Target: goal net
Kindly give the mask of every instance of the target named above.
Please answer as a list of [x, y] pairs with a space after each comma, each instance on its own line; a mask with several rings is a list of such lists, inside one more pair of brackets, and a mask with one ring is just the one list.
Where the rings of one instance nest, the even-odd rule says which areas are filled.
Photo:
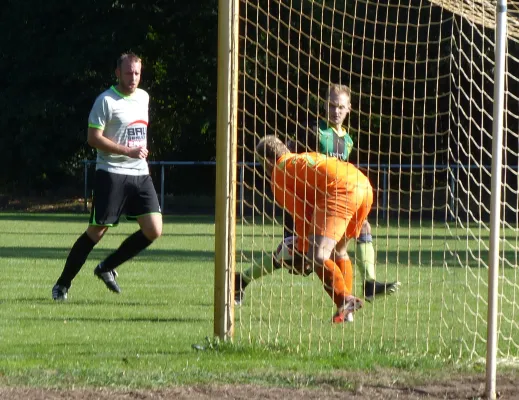
[[[263, 274], [246, 285], [242, 304], [236, 307], [234, 341], [315, 352], [365, 350], [395, 353], [428, 354], [448, 358], [476, 360], [485, 356], [488, 299], [488, 268], [495, 49], [495, 2], [480, 1], [403, 0], [397, 1], [305, 1], [241, 0], [239, 14], [238, 157], [239, 192], [236, 269], [240, 273], [262, 266]], [[355, 143], [349, 160], [368, 176], [375, 190], [375, 201], [369, 217], [376, 254], [376, 281], [400, 281], [402, 287], [392, 295], [378, 296], [354, 314], [354, 322], [331, 324], [335, 307], [315, 273], [303, 278], [284, 269], [272, 270], [271, 255], [283, 238], [283, 228], [290, 222], [285, 212], [273, 203], [269, 180], [265, 178], [254, 150], [259, 139], [272, 133], [288, 143], [299, 130], [309, 132], [318, 120], [326, 120], [327, 90], [331, 83], [346, 85], [351, 89], [351, 111], [343, 124]], [[519, 356], [519, 284], [518, 253], [519, 177], [519, 3], [509, 2], [506, 46], [502, 205], [499, 269], [499, 358], [512, 359]], [[350, 244], [347, 251], [353, 261], [355, 295], [363, 297], [363, 283], [355, 244]]]

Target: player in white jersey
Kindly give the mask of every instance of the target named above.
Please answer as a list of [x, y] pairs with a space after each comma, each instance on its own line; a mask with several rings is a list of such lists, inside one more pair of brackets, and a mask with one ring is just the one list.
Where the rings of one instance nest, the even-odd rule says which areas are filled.
[[115, 268], [136, 255], [147, 247], [162, 234], [162, 217], [157, 194], [150, 176], [146, 159], [148, 155], [147, 144], [148, 111], [149, 95], [138, 87], [141, 75], [141, 59], [131, 52], [118, 57], [116, 72], [118, 84], [105, 91], [96, 99], [89, 116], [88, 125], [88, 144], [97, 149], [96, 179], [91, 213], [88, 228], [77, 240], [70, 251], [61, 275], [52, 289], [53, 300], [66, 300], [72, 281], [82, 267], [93, 248], [101, 239], [109, 227], [116, 226], [124, 213], [128, 219], [137, 219], [140, 229], [125, 239], [118, 249], [112, 253], [95, 268], [94, 273], [111, 291], [119, 293], [120, 289], [115, 279], [117, 275]]

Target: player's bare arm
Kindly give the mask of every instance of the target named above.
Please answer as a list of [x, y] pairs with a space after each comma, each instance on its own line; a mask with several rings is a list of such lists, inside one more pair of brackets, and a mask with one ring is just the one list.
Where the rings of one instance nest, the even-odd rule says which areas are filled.
[[127, 146], [120, 145], [107, 138], [103, 136], [103, 130], [97, 128], [89, 127], [88, 132], [87, 141], [89, 145], [97, 149], [102, 151], [107, 152], [114, 154], [124, 155], [130, 157], [130, 158], [143, 159], [147, 158], [148, 154], [148, 150], [144, 147], [137, 147], [131, 148]]

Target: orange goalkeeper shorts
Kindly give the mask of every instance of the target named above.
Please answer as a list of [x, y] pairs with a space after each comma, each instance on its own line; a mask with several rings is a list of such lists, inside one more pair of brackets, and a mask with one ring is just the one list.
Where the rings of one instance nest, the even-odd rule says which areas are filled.
[[371, 209], [373, 201], [373, 191], [371, 186], [360, 186], [355, 190], [347, 195], [338, 195], [333, 199], [322, 199], [317, 203], [313, 214], [312, 225], [309, 230], [309, 234], [324, 236], [339, 242], [345, 235], [347, 239], [359, 237], [362, 225], [366, 219]]

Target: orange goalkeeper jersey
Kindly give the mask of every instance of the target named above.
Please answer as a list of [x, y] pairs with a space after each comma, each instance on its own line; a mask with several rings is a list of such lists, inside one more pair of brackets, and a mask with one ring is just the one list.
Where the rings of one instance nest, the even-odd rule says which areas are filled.
[[278, 159], [272, 173], [271, 183], [275, 201], [294, 217], [296, 235], [305, 238], [312, 233], [312, 223], [315, 224], [314, 213], [315, 209], [327, 216], [335, 216], [349, 221], [360, 206], [367, 193], [372, 197], [372, 187], [367, 177], [352, 164], [338, 159], [314, 152], [298, 153], [287, 153]]

